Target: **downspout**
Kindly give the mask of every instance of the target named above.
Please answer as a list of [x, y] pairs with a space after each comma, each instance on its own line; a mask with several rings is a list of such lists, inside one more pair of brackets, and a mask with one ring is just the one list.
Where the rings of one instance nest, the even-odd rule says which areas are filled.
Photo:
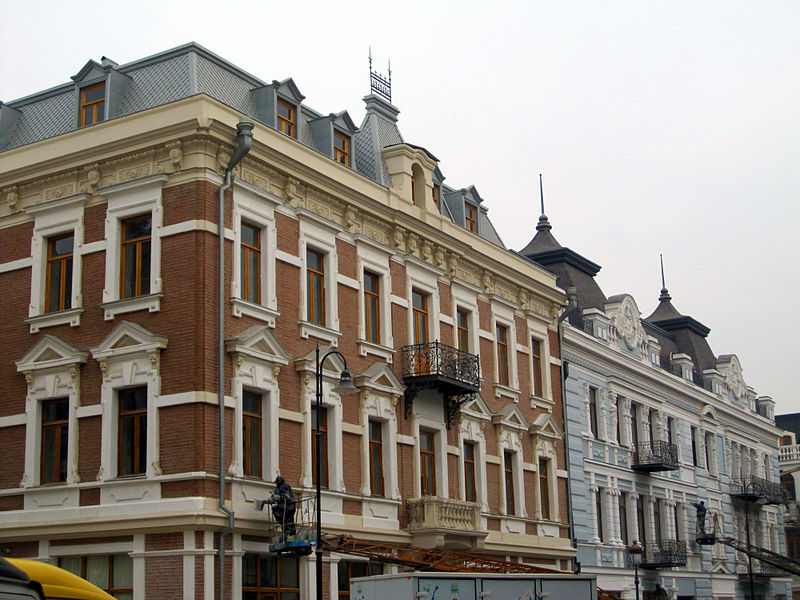
[[225, 347], [224, 322], [225, 312], [225, 271], [224, 266], [225, 252], [224, 221], [225, 223], [224, 200], [225, 192], [232, 187], [232, 170], [250, 150], [252, 144], [254, 124], [242, 116], [237, 126], [237, 135], [238, 145], [230, 159], [226, 169], [224, 183], [219, 190], [219, 256], [218, 339], [218, 394], [219, 416], [219, 493], [218, 506], [227, 515], [228, 521], [227, 525], [220, 535], [218, 554], [219, 564], [219, 600], [225, 600], [225, 538], [234, 530], [234, 513], [225, 505], [226, 487], [225, 414], [225, 384], [224, 369]]
[[562, 411], [564, 426], [565, 452], [565, 465], [567, 473], [567, 494], [568, 532], [571, 543], [576, 552], [573, 568], [574, 573], [580, 573], [580, 564], [577, 558], [577, 542], [574, 532], [570, 467], [570, 454], [566, 391], [567, 364], [564, 358], [563, 345], [563, 321], [576, 310], [578, 301], [576, 286], [572, 285], [567, 288], [567, 295], [568, 303], [564, 310], [558, 318], [557, 323], [559, 350], [561, 361], [560, 377], [561, 381], [561, 389]]

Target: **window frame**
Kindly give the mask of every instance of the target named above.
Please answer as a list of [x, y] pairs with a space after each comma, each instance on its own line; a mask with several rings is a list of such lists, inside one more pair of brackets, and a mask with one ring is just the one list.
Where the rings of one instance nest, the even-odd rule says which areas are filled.
[[[147, 423], [148, 419], [147, 400], [147, 385], [116, 389], [117, 415], [117, 478], [142, 476], [146, 474], [147, 466], [148, 428]], [[123, 465], [125, 456], [123, 452], [123, 423], [131, 418], [134, 426], [133, 436], [134, 444], [131, 452], [132, 466], [130, 472], [123, 472]], [[144, 408], [122, 409], [123, 395], [142, 390], [145, 403]], [[144, 453], [144, 465], [140, 464], [142, 459], [142, 453]]]
[[[381, 275], [366, 268], [363, 271], [363, 281], [364, 323], [364, 340], [377, 345], [381, 345], [381, 332], [382, 328], [381, 323]], [[368, 289], [367, 280], [374, 279], [374, 290]], [[376, 330], [372, 331], [372, 314], [374, 311], [375, 329]]]
[[[241, 229], [240, 254], [240, 265], [241, 299], [246, 302], [254, 304], [261, 304], [261, 280], [262, 250], [261, 246], [262, 234], [261, 227], [242, 220], [240, 225]], [[255, 272], [254, 290], [250, 290], [251, 276], [250, 269], [252, 264], [251, 255], [255, 258]], [[255, 242], [252, 244], [244, 241], [244, 235], [245, 230], [253, 230]]]
[[[430, 296], [422, 290], [416, 288], [412, 288], [411, 297], [412, 321], [413, 325], [412, 332], [413, 336], [412, 339], [414, 345], [430, 343]], [[422, 306], [419, 309], [415, 304], [415, 297], [420, 297]], [[422, 339], [421, 333], [424, 333], [424, 339]]]
[[[369, 467], [369, 480], [370, 492], [372, 496], [385, 497], [386, 492], [384, 473], [383, 431], [384, 427], [382, 422], [374, 419], [368, 419], [368, 445]], [[378, 434], [377, 439], [373, 436], [373, 428], [376, 428]], [[375, 485], [376, 481], [380, 483], [377, 491]], [[377, 457], [374, 455], [377, 447]]]
[[[317, 249], [311, 248], [307, 248], [305, 257], [306, 271], [306, 298], [307, 316], [306, 320], [313, 325], [325, 327], [327, 314], [325, 293], [326, 289], [325, 254]], [[320, 267], [317, 269], [309, 266], [309, 256], [318, 257]], [[318, 281], [320, 292], [319, 306], [317, 306], [314, 292]]]
[[[349, 167], [350, 165], [350, 156], [351, 138], [345, 134], [334, 128], [333, 146], [334, 160], [340, 164]], [[343, 148], [341, 148], [336, 144], [337, 140], [343, 142]]]
[[[83, 127], [103, 122], [107, 119], [105, 113], [107, 90], [105, 81], [101, 81], [81, 88], [80, 93], [79, 120], [79, 127]], [[88, 93], [98, 89], [103, 89], [103, 94], [101, 99], [86, 102], [86, 97]], [[86, 123], [86, 109], [92, 109], [92, 118], [91, 122]]]
[[[248, 389], [242, 389], [242, 473], [243, 477], [263, 478], [263, 456], [264, 452], [263, 443], [264, 409], [264, 399], [261, 393]], [[257, 435], [257, 441], [256, 456], [254, 457], [252, 451], [253, 446], [252, 442], [253, 424]], [[255, 400], [256, 411], [249, 410], [246, 406], [248, 400]], [[253, 468], [256, 463], [257, 469]]]
[[311, 451], [311, 479], [312, 485], [316, 486], [317, 478], [317, 462], [316, 458], [317, 452], [317, 419], [321, 419], [319, 424], [320, 442], [319, 446], [322, 453], [321, 458], [320, 456], [323, 478], [320, 482], [321, 489], [330, 489], [329, 448], [328, 449], [329, 439], [328, 435], [329, 427], [329, 415], [328, 406], [324, 405], [320, 405], [321, 412], [318, 412], [316, 404], [312, 404], [310, 413], [311, 433], [312, 440]]
[[[39, 479], [40, 485], [57, 484], [66, 483], [69, 469], [69, 422], [70, 402], [68, 397], [48, 398], [41, 402], [41, 434], [40, 467]], [[60, 419], [46, 420], [47, 409], [48, 405], [66, 404], [67, 417]], [[46, 445], [47, 431], [53, 429], [56, 433], [56, 443], [54, 449], [54, 455], [51, 461], [46, 457]], [[47, 471], [46, 466], [51, 462], [55, 465], [56, 478], [50, 481], [46, 480], [45, 475]], [[62, 452], [67, 452], [62, 458]]]
[[516, 516], [517, 506], [514, 489], [516, 484], [515, 461], [515, 452], [508, 449], [504, 449], [503, 454], [504, 488], [505, 493], [504, 496], [505, 514], [511, 516]]
[[[143, 253], [144, 246], [147, 245], [148, 255], [152, 255], [152, 229], [153, 225], [152, 214], [144, 213], [143, 214], [125, 218], [120, 223], [121, 234], [120, 239], [120, 282], [119, 299], [124, 300], [136, 298], [150, 294], [150, 282], [148, 277], [146, 292], [142, 289], [145, 283], [142, 274], [144, 264]], [[135, 250], [134, 267], [134, 288], [133, 293], [129, 295], [125, 294], [126, 262], [126, 248], [133, 246]], [[126, 224], [148, 220], [151, 234], [128, 239], [126, 233]], [[152, 268], [152, 259], [149, 264]]]
[[604, 498], [605, 488], [597, 486], [595, 494], [596, 531], [595, 529], [596, 537], [601, 544], [605, 543], [605, 536], [604, 532], [605, 526], [605, 521], [603, 511]]
[[[370, 239], [358, 236], [355, 241], [357, 253], [356, 269], [359, 274], [358, 289], [358, 343], [360, 357], [370, 355], [380, 357], [391, 365], [395, 351], [391, 320], [392, 310], [392, 287], [390, 267], [391, 253], [387, 248]], [[379, 344], [369, 341], [367, 337], [365, 284], [364, 277], [364, 272], [369, 272], [378, 277]]]
[[[437, 432], [433, 430], [420, 428], [419, 433], [418, 442], [420, 461], [420, 469], [419, 473], [420, 497], [431, 496], [437, 496], [437, 490], [438, 486], [436, 465], [437, 459], [436, 445]], [[422, 441], [424, 436], [430, 440], [430, 449], [424, 449]], [[432, 483], [433, 489], [429, 489], [429, 483]]]
[[[471, 440], [463, 440], [462, 445], [463, 458], [464, 488], [464, 500], [470, 502], [479, 502], [478, 491], [478, 462], [476, 457], [478, 454], [478, 443]], [[468, 458], [466, 449], [470, 447], [472, 456]], [[470, 472], [470, 465], [471, 467], [471, 475]]]
[[[302, 578], [302, 570], [299, 558], [294, 556], [284, 556], [247, 552], [241, 558], [241, 593], [243, 598], [245, 593], [254, 593], [260, 598], [283, 598], [285, 594], [301, 598], [300, 593]], [[261, 578], [262, 569], [261, 560], [275, 561], [275, 567], [276, 587], [267, 587], [262, 585]], [[296, 576], [299, 587], [282, 587], [281, 566], [289, 561], [293, 561], [293, 568], [296, 568]], [[255, 586], [245, 586], [246, 564], [248, 556], [255, 556]]]
[[471, 348], [470, 339], [471, 335], [470, 326], [470, 312], [461, 306], [457, 306], [456, 311], [456, 334], [457, 348], [463, 352], [469, 353]]
[[496, 368], [496, 375], [495, 380], [497, 384], [507, 387], [511, 387], [510, 370], [509, 364], [508, 339], [510, 334], [508, 326], [502, 323], [496, 322], [495, 327]]
[[[44, 312], [49, 313], [72, 309], [72, 273], [74, 269], [75, 243], [75, 235], [73, 231], [46, 238], [47, 249], [46, 254], [45, 281]], [[59, 297], [58, 306], [53, 308], [50, 304], [53, 282], [53, 273], [52, 268], [55, 263], [59, 263], [59, 270], [58, 283]], [[55, 243], [68, 238], [72, 238], [72, 247], [71, 252], [54, 256]], [[69, 272], [69, 281], [67, 281], [67, 272]]]
[[[299, 213], [300, 233], [298, 244], [300, 263], [300, 301], [298, 306], [300, 334], [303, 339], [310, 337], [323, 340], [334, 346], [338, 345], [338, 339], [342, 335], [339, 329], [338, 299], [339, 272], [338, 267], [337, 234], [340, 230], [337, 226], [323, 223], [308, 213]], [[322, 280], [324, 299], [324, 325], [313, 323], [309, 317], [308, 250], [321, 255], [324, 276]]]
[[[126, 588], [116, 586], [114, 559], [116, 557], [124, 557], [130, 559], [131, 563], [131, 582], [134, 583], [134, 574], [135, 568], [133, 563], [133, 559], [128, 553], [112, 553], [114, 554], [90, 555], [77, 556], [69, 555], [64, 555], [58, 556], [58, 566], [61, 568], [73, 573], [95, 585], [110, 595], [125, 594], [129, 594], [133, 598], [134, 587]], [[106, 556], [108, 560], [107, 569], [108, 581], [109, 585], [105, 588], [101, 587], [96, 583], [90, 581], [88, 577], [88, 558], [101, 558]], [[74, 559], [81, 558], [81, 568], [79, 573], [70, 570], [61, 562], [67, 559]]]
[[465, 202], [465, 209], [464, 213], [465, 223], [465, 229], [473, 233], [478, 233], [477, 228], [477, 215], [478, 211], [477, 207], [468, 202]]
[[599, 391], [597, 387], [589, 385], [588, 390], [588, 396], [587, 401], [588, 405], [589, 433], [594, 439], [599, 439], [600, 432], [599, 429], [600, 418], [599, 420], [598, 405]]
[[551, 480], [550, 473], [550, 468], [551, 460], [541, 457], [538, 460], [538, 467], [539, 503], [539, 510], [540, 518], [546, 520], [552, 520], [551, 504], [550, 499], [550, 484]]
[[544, 344], [539, 338], [531, 337], [531, 361], [532, 391], [533, 395], [542, 398], [544, 397], [544, 376], [542, 368], [543, 364], [542, 360]]
[[[297, 139], [297, 106], [286, 100], [279, 97], [276, 103], [276, 128], [278, 131], [291, 138]], [[290, 116], [286, 117], [280, 114], [280, 106], [288, 110]], [[286, 130], [288, 127], [288, 133]]]

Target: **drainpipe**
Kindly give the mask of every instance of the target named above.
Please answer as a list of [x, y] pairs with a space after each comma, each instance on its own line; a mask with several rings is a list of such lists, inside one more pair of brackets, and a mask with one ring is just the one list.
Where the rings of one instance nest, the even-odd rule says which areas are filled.
[[[577, 549], [577, 542], [574, 531], [570, 466], [570, 457], [569, 436], [566, 393], [566, 378], [565, 369], [566, 363], [563, 350], [563, 321], [577, 309], [578, 299], [576, 286], [572, 285], [567, 288], [567, 297], [568, 303], [564, 310], [558, 318], [557, 325], [560, 358], [562, 363], [560, 371], [562, 410], [564, 425], [565, 449], [566, 458], [565, 463], [567, 474], [567, 501], [569, 536], [573, 548]], [[573, 567], [574, 573], [580, 573], [580, 565], [576, 556]]]
[[224, 223], [225, 219], [224, 204], [224, 193], [232, 187], [232, 170], [250, 150], [252, 144], [254, 124], [242, 117], [236, 127], [238, 144], [226, 167], [224, 184], [219, 190], [219, 265], [218, 330], [218, 394], [219, 416], [219, 493], [218, 506], [227, 516], [229, 522], [220, 535], [218, 554], [219, 560], [219, 600], [225, 600], [225, 538], [234, 530], [234, 513], [225, 505], [226, 487], [225, 414], [225, 382], [224, 373], [225, 343], [224, 327], [225, 305], [225, 273], [224, 266], [225, 252]]

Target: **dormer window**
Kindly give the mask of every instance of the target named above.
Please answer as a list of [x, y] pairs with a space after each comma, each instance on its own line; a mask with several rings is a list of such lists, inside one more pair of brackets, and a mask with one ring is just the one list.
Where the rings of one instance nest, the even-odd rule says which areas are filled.
[[432, 199], [436, 207], [438, 208], [439, 206], [440, 187], [437, 183], [432, 186]]
[[296, 137], [295, 131], [296, 123], [295, 115], [296, 111], [295, 107], [289, 103], [281, 99], [278, 99], [277, 104], [277, 126], [278, 130], [292, 138]]
[[467, 203], [465, 206], [465, 227], [469, 232], [477, 233], [476, 219], [476, 215], [477, 209], [472, 205]]
[[344, 165], [349, 166], [350, 162], [350, 138], [339, 131], [334, 131], [334, 157], [337, 162]]
[[82, 89], [80, 95], [81, 99], [80, 122], [81, 127], [104, 121], [105, 114], [105, 81]]

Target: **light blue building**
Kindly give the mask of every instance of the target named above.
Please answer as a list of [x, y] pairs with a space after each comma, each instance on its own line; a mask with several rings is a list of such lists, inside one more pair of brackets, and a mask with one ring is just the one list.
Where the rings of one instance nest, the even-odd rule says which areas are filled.
[[[758, 395], [744, 383], [740, 362], [735, 355], [714, 355], [706, 339], [710, 328], [676, 310], [665, 287], [654, 312], [643, 319], [634, 297], [624, 294], [607, 297], [594, 280], [600, 266], [560, 244], [553, 238], [547, 216], [541, 215], [535, 237], [520, 253], [555, 273], [562, 289], [575, 288], [578, 303], [562, 326], [562, 355], [565, 365], [566, 432], [568, 444], [572, 534], [583, 573], [598, 575], [598, 587], [620, 598], [635, 598], [635, 584], [629, 546], [638, 540], [644, 548], [639, 573], [640, 597], [685, 600], [751, 598], [780, 600], [790, 598], [789, 575], [755, 559], [750, 576], [747, 555], [734, 546], [764, 549], [784, 554], [782, 490], [779, 483], [777, 437], [772, 399]], [[701, 531], [696, 506], [708, 510]]]

